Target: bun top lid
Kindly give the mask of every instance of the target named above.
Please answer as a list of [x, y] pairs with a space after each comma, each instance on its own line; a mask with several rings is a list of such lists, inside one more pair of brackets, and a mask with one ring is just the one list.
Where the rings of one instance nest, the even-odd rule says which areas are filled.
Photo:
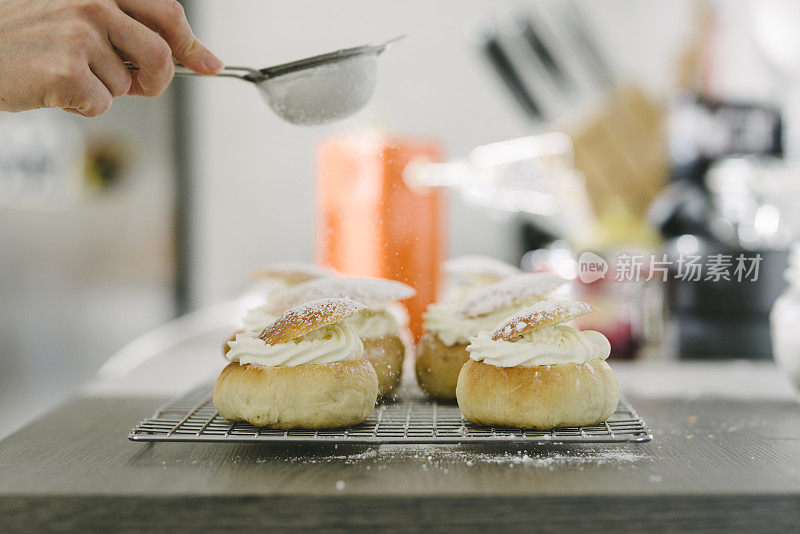
[[329, 298], [310, 301], [291, 308], [263, 330], [258, 337], [269, 345], [281, 344], [303, 336], [314, 330], [342, 321], [366, 309], [365, 305], [348, 298]]
[[273, 313], [279, 313], [305, 302], [321, 299], [342, 298], [351, 298], [369, 307], [393, 302], [414, 296], [416, 292], [412, 287], [397, 281], [375, 278], [323, 278], [309, 281], [285, 290], [275, 297], [271, 305]]
[[567, 282], [566, 280], [554, 274], [548, 273], [526, 273], [509, 277], [484, 287], [474, 292], [459, 306], [457, 313], [461, 316], [467, 318], [474, 318], [507, 308], [523, 305], [533, 300], [544, 298]]
[[520, 273], [519, 269], [511, 265], [488, 256], [478, 255], [465, 255], [446, 260], [443, 264], [443, 270], [449, 276], [468, 278], [479, 278], [495, 280], [500, 280]]
[[311, 280], [322, 278], [331, 278], [336, 276], [336, 273], [326, 268], [309, 263], [297, 262], [275, 262], [256, 270], [251, 273], [251, 277], [258, 280], [278, 280], [290, 285], [299, 284]]
[[566, 322], [598, 310], [596, 306], [585, 302], [561, 300], [546, 300], [537, 303], [518, 312], [502, 321], [490, 334], [493, 340], [498, 341], [502, 340], [509, 341], [522, 335], [529, 331], [541, 328], [545, 326]]

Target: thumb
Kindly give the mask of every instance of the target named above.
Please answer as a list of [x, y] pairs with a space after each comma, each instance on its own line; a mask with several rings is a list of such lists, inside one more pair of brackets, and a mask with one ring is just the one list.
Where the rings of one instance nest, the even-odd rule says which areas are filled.
[[211, 75], [217, 73], [223, 66], [223, 62], [219, 59], [196, 38], [192, 36], [188, 39], [172, 43], [173, 53], [174, 57], [184, 66], [198, 73]]

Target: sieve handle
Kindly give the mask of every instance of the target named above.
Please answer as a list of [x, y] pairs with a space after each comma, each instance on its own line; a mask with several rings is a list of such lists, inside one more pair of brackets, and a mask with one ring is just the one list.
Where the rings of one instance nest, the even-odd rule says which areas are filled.
[[[225, 66], [214, 76], [225, 77], [233, 77], [252, 82], [254, 82], [264, 76], [260, 71], [248, 67], [234, 66]], [[208, 75], [200, 74], [193, 71], [182, 65], [175, 60], [175, 74], [179, 76], [185, 76], [208, 77]], [[132, 71], [136, 71], [140, 68], [129, 61], [125, 61], [126, 67]]]

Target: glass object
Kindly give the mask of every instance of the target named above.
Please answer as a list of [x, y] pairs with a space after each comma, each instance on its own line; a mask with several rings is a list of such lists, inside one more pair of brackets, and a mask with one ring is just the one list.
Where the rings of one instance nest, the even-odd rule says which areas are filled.
[[441, 161], [442, 150], [439, 144], [430, 140], [407, 137], [393, 137], [368, 133], [333, 137], [324, 141], [317, 151], [316, 192], [317, 214], [316, 246], [318, 262], [346, 275], [372, 276], [399, 280], [416, 288], [417, 295], [403, 302], [409, 316], [409, 326], [416, 339], [422, 335], [422, 315], [428, 304], [437, 300], [439, 288], [440, 265], [444, 259], [445, 220], [443, 191], [438, 188], [410, 187], [403, 178], [405, 168], [411, 160]]
[[511, 139], [473, 148], [465, 159], [456, 159], [441, 163], [435, 163], [421, 159], [410, 162], [404, 173], [405, 180], [412, 188], [431, 187], [446, 187], [458, 192], [467, 204], [500, 212], [518, 213], [530, 218], [551, 234], [576, 239], [587, 228], [591, 226], [594, 216], [582, 174], [573, 168], [573, 146], [569, 136], [560, 132], [550, 133]]

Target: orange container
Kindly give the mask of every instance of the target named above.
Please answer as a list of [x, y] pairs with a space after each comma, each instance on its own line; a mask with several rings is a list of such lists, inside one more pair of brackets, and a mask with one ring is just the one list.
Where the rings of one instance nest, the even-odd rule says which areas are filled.
[[422, 315], [428, 304], [437, 300], [440, 279], [440, 265], [444, 257], [444, 201], [442, 192], [434, 189], [410, 189], [403, 180], [403, 170], [412, 159], [421, 157], [433, 161], [442, 161], [443, 151], [439, 144], [429, 140], [373, 134], [359, 134], [329, 138], [319, 146], [317, 154], [316, 187], [317, 219], [316, 242], [318, 262], [348, 275], [381, 277], [405, 282], [416, 289], [418, 295], [404, 302], [409, 315], [409, 326], [416, 340], [422, 335]]

